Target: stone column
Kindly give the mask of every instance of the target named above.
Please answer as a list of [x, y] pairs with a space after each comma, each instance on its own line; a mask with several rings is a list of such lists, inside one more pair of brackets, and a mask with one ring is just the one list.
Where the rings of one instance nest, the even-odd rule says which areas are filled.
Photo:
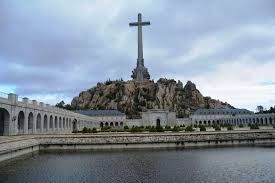
[[28, 114], [26, 110], [24, 112], [24, 130], [23, 134], [28, 134]]

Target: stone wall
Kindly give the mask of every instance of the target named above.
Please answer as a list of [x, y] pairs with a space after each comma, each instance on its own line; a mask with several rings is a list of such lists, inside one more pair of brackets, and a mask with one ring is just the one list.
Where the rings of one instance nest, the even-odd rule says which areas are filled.
[[140, 133], [138, 134], [122, 133], [88, 134], [88, 135], [79, 134], [65, 135], [47, 135], [25, 136], [6, 137], [7, 140], [0, 139], [0, 162], [40, 150], [74, 150], [72, 151], [83, 150], [125, 149], [134, 148], [182, 148], [188, 147], [219, 146], [251, 145], [275, 145], [275, 130], [255, 130], [257, 131], [239, 132], [207, 132], [185, 133]]
[[120, 134], [82, 135], [58, 135], [44, 136], [41, 138], [37, 138], [41, 144], [49, 145], [54, 144], [68, 144], [72, 145], [77, 144], [133, 144], [168, 143], [172, 143], [181, 144], [187, 143], [212, 142], [219, 144], [219, 143], [237, 141], [249, 141], [254, 142], [257, 140], [266, 140], [267, 142], [275, 140], [275, 130], [267, 130], [265, 131], [260, 131], [238, 132], [214, 132], [176, 133], [153, 133], [148, 134], [144, 133], [138, 134]]
[[177, 118], [176, 121], [176, 125], [178, 126], [183, 125], [188, 126], [186, 125], [191, 125], [192, 123], [192, 122], [191, 118]]

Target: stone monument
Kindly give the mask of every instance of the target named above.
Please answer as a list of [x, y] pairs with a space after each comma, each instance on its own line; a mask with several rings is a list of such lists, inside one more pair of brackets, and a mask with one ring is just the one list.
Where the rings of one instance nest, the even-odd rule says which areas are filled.
[[143, 50], [142, 30], [142, 26], [150, 25], [150, 22], [142, 22], [142, 16], [140, 12], [138, 15], [138, 22], [130, 23], [129, 26], [137, 26], [138, 28], [138, 53], [137, 64], [136, 68], [132, 71], [132, 75], [131, 77], [135, 80], [139, 81], [148, 80], [150, 79], [150, 76], [148, 70], [144, 65]]

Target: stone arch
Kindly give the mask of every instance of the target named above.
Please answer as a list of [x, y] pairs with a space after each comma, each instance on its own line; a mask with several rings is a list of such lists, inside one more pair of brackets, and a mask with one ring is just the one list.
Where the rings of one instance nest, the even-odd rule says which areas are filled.
[[265, 123], [266, 126], [268, 123], [268, 121], [266, 117], [264, 121]]
[[25, 115], [23, 111], [20, 111], [18, 115], [18, 134], [23, 134], [24, 133], [25, 119]]
[[28, 131], [29, 133], [33, 133], [33, 126], [34, 120], [34, 116], [32, 112], [30, 112], [28, 116]]
[[204, 124], [205, 126], [207, 122], [204, 120]]
[[256, 118], [256, 123], [259, 124], [260, 122], [259, 118]]
[[105, 122], [105, 126], [109, 126], [108, 122]]
[[54, 124], [54, 128], [57, 129], [58, 127], [58, 118], [59, 117], [55, 116]]
[[269, 124], [273, 124], [271, 123], [273, 122], [271, 116], [269, 119]]
[[65, 127], [66, 121], [64, 116], [63, 119], [63, 124], [62, 129], [66, 128]]
[[[66, 127], [68, 128], [68, 125], [69, 125], [69, 119], [68, 118], [66, 118], [65, 126], [64, 126], [64, 129], [66, 129]], [[67, 126], [66, 126], [67, 125]]]
[[103, 122], [100, 122], [100, 126], [102, 129], [104, 125]]
[[70, 117], [69, 122], [69, 128], [71, 129], [72, 122]]
[[49, 129], [47, 129], [48, 127], [48, 121], [46, 113], [44, 116], [43, 128], [45, 131]]
[[157, 118], [156, 121], [156, 126], [161, 126], [161, 122], [159, 118]]
[[261, 125], [263, 125], [264, 121], [262, 117], [260, 120], [261, 121]]
[[0, 108], [0, 136], [2, 136], [6, 134], [7, 134], [8, 130], [9, 120], [10, 122], [10, 116], [9, 112], [5, 109], [4, 108]]
[[202, 124], [202, 121], [199, 121], [199, 124]]
[[41, 114], [39, 113], [37, 114], [36, 125], [36, 130], [39, 132], [41, 132], [42, 128], [40, 127], [42, 126], [41, 123], [42, 122], [41, 118]]
[[75, 118], [73, 121], [73, 131], [77, 131], [77, 120]]
[[123, 122], [120, 122], [120, 126], [123, 126]]
[[114, 126], [113, 122], [111, 122], [110, 125], [112, 128]]
[[59, 124], [58, 122], [59, 126], [58, 124], [58, 129], [61, 129], [62, 123], [62, 117], [59, 117]]
[[209, 125], [211, 125], [211, 121], [209, 119], [208, 124]]
[[119, 123], [117, 122], [115, 122], [115, 126], [118, 127]]
[[50, 122], [49, 126], [52, 131], [54, 127], [53, 120], [53, 116], [51, 114], [50, 118]]

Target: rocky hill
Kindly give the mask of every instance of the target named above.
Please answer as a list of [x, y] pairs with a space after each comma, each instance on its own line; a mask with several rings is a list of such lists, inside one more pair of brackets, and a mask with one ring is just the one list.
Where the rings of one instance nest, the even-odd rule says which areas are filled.
[[186, 117], [192, 112], [199, 108], [228, 108], [233, 107], [228, 104], [208, 97], [204, 97], [196, 87], [196, 85], [189, 80], [184, 87], [181, 81], [177, 81], [160, 78], [156, 83], [150, 80], [141, 82], [133, 81], [107, 81], [104, 83], [99, 83], [94, 87], [86, 91], [81, 92], [78, 97], [76, 97], [72, 100], [71, 105], [73, 109], [117, 109], [125, 113], [130, 117], [138, 117], [140, 112], [146, 111], [149, 109], [163, 109], [171, 111], [176, 111], [178, 117]]

